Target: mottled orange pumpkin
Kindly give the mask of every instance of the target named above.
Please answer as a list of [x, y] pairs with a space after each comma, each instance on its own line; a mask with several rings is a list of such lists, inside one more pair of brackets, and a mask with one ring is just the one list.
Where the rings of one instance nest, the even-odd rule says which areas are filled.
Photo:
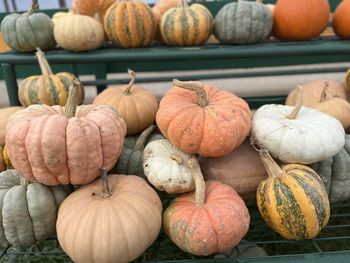
[[71, 11], [75, 14], [78, 14], [90, 16], [98, 18], [102, 23], [106, 12], [110, 5], [111, 5], [116, 1], [114, 0], [73, 0], [71, 7]]
[[244, 202], [234, 189], [230, 186], [217, 181], [209, 181], [205, 182], [201, 173], [199, 165], [195, 157], [190, 157], [187, 161], [194, 178], [196, 190], [176, 197], [163, 214], [163, 224], [165, 232], [176, 245], [184, 251], [197, 255], [207, 256], [213, 253], [223, 253], [236, 246], [245, 235], [249, 228], [250, 218], [248, 210]]
[[350, 9], [350, 0], [343, 0], [337, 7], [334, 12], [333, 14], [332, 21], [332, 25], [335, 33], [339, 38], [344, 39], [350, 39], [350, 15], [349, 17]]
[[242, 144], [249, 132], [251, 127], [251, 112], [249, 106], [245, 101], [234, 94], [203, 83], [193, 81], [183, 82], [174, 79], [173, 86], [164, 96], [161, 100], [156, 119], [157, 124], [163, 135], [169, 139], [175, 146], [190, 154], [197, 153], [202, 156], [213, 157], [218, 157], [229, 153]]

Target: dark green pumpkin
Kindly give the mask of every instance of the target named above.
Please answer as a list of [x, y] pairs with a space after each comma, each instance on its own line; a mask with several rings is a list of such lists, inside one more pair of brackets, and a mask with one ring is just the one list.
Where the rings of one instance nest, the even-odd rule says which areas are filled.
[[2, 20], [1, 25], [1, 31], [6, 42], [11, 48], [19, 52], [28, 52], [35, 51], [37, 47], [43, 49], [47, 49], [52, 48], [55, 44], [53, 32], [53, 23], [50, 18], [50, 17], [43, 13], [34, 13], [37, 9], [37, 1], [33, 0], [32, 8], [29, 11], [22, 14], [15, 13], [8, 15]]

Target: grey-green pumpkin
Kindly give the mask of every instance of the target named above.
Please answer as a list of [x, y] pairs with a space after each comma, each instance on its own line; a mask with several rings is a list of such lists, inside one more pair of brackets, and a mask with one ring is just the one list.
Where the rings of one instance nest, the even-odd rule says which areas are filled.
[[5, 16], [1, 23], [1, 31], [3, 35], [5, 42], [14, 50], [21, 52], [28, 52], [35, 51], [37, 47], [43, 49], [47, 49], [52, 48], [55, 44], [53, 32], [53, 23], [50, 18], [50, 17], [43, 13], [36, 13], [38, 6], [36, 0], [33, 0], [33, 4], [29, 11], [22, 14], [15, 13]]
[[219, 41], [224, 44], [251, 44], [260, 42], [270, 36], [273, 24], [273, 18], [271, 10], [265, 5], [259, 2], [252, 2], [244, 0], [237, 0], [239, 1], [227, 4], [220, 9], [215, 18], [214, 34]]
[[0, 245], [12, 245], [25, 247], [30, 246], [41, 240], [45, 239], [56, 233], [56, 222], [58, 209], [61, 203], [70, 193], [72, 189], [68, 186], [58, 186], [50, 187], [37, 183], [31, 183], [24, 179], [15, 169], [10, 169], [0, 173]]
[[321, 177], [325, 185], [328, 192], [330, 202], [332, 203], [349, 199], [350, 197], [350, 135], [346, 134], [345, 137], [345, 144], [344, 148], [339, 151], [336, 155], [331, 158], [310, 165]]

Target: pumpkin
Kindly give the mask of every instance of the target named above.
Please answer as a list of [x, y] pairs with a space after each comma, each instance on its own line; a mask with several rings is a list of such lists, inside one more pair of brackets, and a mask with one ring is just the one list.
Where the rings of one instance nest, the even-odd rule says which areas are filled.
[[187, 4], [186, 0], [179, 0], [179, 6], [172, 8], [165, 12], [161, 18], [160, 25], [160, 29], [162, 38], [167, 45], [172, 46], [197, 46], [201, 45], [207, 41], [212, 33], [213, 29], [213, 18], [209, 10], [204, 6], [200, 4], [194, 4], [190, 6]]
[[247, 140], [236, 149], [230, 153], [224, 156], [215, 158], [207, 157], [199, 157], [198, 160], [205, 180], [218, 180], [233, 187], [243, 199], [255, 198], [257, 188], [260, 182], [267, 177], [267, 174], [259, 155], [250, 145]]
[[107, 88], [97, 95], [93, 102], [96, 105], [108, 105], [113, 107], [121, 114], [127, 125], [127, 135], [133, 135], [138, 134], [155, 122], [156, 115], [158, 108], [158, 102], [156, 96], [152, 93], [146, 90], [140, 86], [134, 85], [136, 78], [136, 74], [132, 70], [128, 70], [131, 77], [131, 79], [128, 85]]
[[298, 240], [311, 239], [315, 238], [323, 227], [327, 225], [330, 215], [330, 206], [326, 190], [321, 179], [317, 173], [309, 167], [301, 164], [289, 164], [279, 167], [271, 157], [266, 149], [259, 150], [261, 158], [268, 173], [268, 178], [264, 179], [259, 185], [256, 195], [258, 208], [262, 217], [268, 226], [283, 237], [290, 240]]
[[163, 14], [167, 11], [172, 8], [177, 7], [178, 1], [179, 0], [158, 0], [151, 9], [157, 22], [158, 23], [159, 23]]
[[138, 136], [126, 136], [124, 142], [122, 151], [118, 160], [116, 164], [110, 172], [113, 173], [131, 175], [136, 175], [146, 179], [143, 169], [143, 151], [147, 143], [155, 140], [164, 139], [162, 135], [156, 133], [152, 133], [155, 127], [153, 124], [146, 129]]
[[[325, 83], [328, 82], [328, 86], [327, 89], [330, 96], [342, 98], [346, 100], [348, 96], [347, 92], [344, 88], [343, 84], [336, 80], [315, 80], [306, 83], [302, 85], [303, 87], [303, 97], [302, 106], [314, 108], [318, 104], [325, 86]], [[285, 104], [293, 106], [296, 104], [298, 97], [298, 87], [296, 87], [290, 91], [286, 99]]]
[[350, 39], [350, 27], [349, 29], [350, 20], [348, 14], [350, 11], [350, 1], [348, 0], [342, 0], [336, 8], [333, 14], [332, 19], [332, 26], [336, 35], [340, 38], [343, 39]]
[[343, 126], [337, 119], [327, 114], [314, 109], [301, 106], [303, 88], [299, 85], [299, 96], [297, 104], [295, 107], [283, 105], [267, 104], [259, 108], [253, 116], [251, 134], [261, 148], [266, 148], [274, 158], [278, 159], [286, 163], [296, 163], [309, 164], [327, 159], [339, 152], [344, 146], [345, 141], [344, 137], [345, 133]]
[[318, 173], [322, 179], [326, 187], [329, 197], [330, 202], [332, 203], [349, 199], [350, 197], [350, 193], [349, 189], [350, 185], [350, 173], [349, 175], [350, 167], [350, 135], [345, 134], [345, 143], [344, 147], [338, 153], [332, 157], [323, 161], [311, 164], [310, 167]]
[[157, 194], [149, 185], [146, 181], [139, 177], [130, 175], [127, 176], [114, 174], [107, 177], [104, 170], [102, 178], [82, 187], [71, 194], [62, 204], [58, 212], [57, 225], [57, 237], [59, 242], [65, 253], [69, 255], [74, 262], [95, 263], [122, 262], [129, 262], [141, 255], [156, 239], [160, 231], [161, 226], [162, 204], [160, 199]]
[[7, 170], [8, 169], [12, 169], [14, 168], [8, 155], [7, 147], [6, 144], [3, 148], [3, 150], [1, 146], [0, 146], [2, 150], [2, 155], [1, 153], [2, 160]]
[[147, 4], [140, 1], [135, 1], [127, 0], [123, 2], [120, 0], [110, 6], [106, 12], [104, 20], [104, 24], [105, 32], [109, 40], [111, 40], [117, 47], [126, 48], [134, 48], [150, 46], [155, 36], [157, 28], [157, 23], [151, 9]]
[[56, 233], [56, 227], [57, 211], [62, 201], [70, 194], [71, 190], [69, 186], [58, 186], [50, 187], [37, 183], [30, 183], [20, 175], [18, 171], [11, 169], [0, 173], [0, 224], [0, 245], [30, 246], [34, 244], [38, 241], [43, 240]]
[[325, 29], [329, 21], [330, 13], [329, 0], [277, 0], [273, 13], [273, 28], [272, 35], [278, 39], [293, 41], [298, 41], [311, 40], [311, 39], [319, 36]]
[[71, 51], [84, 51], [93, 50], [99, 48], [103, 45], [105, 37], [104, 30], [102, 24], [95, 19], [89, 16], [77, 14], [72, 14], [70, 15], [66, 15], [58, 19], [55, 23], [54, 32], [54, 36], [57, 43], [61, 48]]
[[216, 37], [221, 43], [228, 44], [251, 44], [260, 42], [269, 37], [271, 33], [273, 22], [273, 18], [271, 10], [265, 5], [259, 2], [251, 2], [244, 0], [239, 0], [236, 2], [228, 3], [220, 9], [215, 18], [215, 26], [214, 33]]
[[143, 152], [143, 165], [144, 173], [150, 183], [157, 189], [161, 191], [164, 191], [170, 194], [185, 193], [194, 190], [195, 187], [193, 177], [186, 161], [191, 155], [187, 154], [171, 144], [170, 140], [163, 139], [151, 142], [147, 144]]
[[[74, 74], [66, 72], [61, 72], [54, 75], [44, 53], [38, 48], [36, 54], [41, 71], [42, 75], [34, 75], [26, 78], [20, 83], [18, 91], [18, 97], [21, 104], [26, 107], [33, 104], [37, 104], [58, 105], [64, 106], [67, 100], [69, 84], [76, 77]], [[85, 94], [82, 84], [79, 88], [77, 96], [77, 103], [80, 104], [83, 102]]]
[[6, 169], [6, 164], [4, 158], [4, 150], [2, 146], [0, 146], [0, 172], [5, 171]]
[[0, 53], [3, 53], [8, 51], [12, 49], [7, 45], [7, 44], [4, 39], [3, 36], [2, 32], [0, 32]]
[[9, 118], [16, 112], [22, 109], [24, 109], [24, 107], [18, 106], [9, 106], [11, 107], [7, 107], [0, 109], [0, 146], [4, 146], [5, 144], [6, 132], [6, 128]]
[[185, 82], [174, 80], [172, 89], [168, 90], [161, 100], [159, 109], [156, 116], [156, 120], [158, 127], [164, 136], [170, 140], [172, 144], [189, 154], [197, 153], [202, 156], [211, 157], [218, 157], [229, 153], [242, 144], [249, 132], [251, 127], [251, 112], [248, 105], [245, 101], [234, 94], [200, 82], [189, 81]]
[[19, 52], [28, 52], [35, 51], [37, 47], [44, 49], [48, 49], [52, 48], [55, 44], [53, 33], [53, 23], [50, 18], [50, 17], [43, 13], [35, 13], [38, 9], [37, 0], [33, 0], [32, 5], [29, 11], [22, 14], [14, 13], [8, 15], [2, 20], [1, 25], [1, 31], [6, 42], [8, 46], [15, 50]]
[[102, 167], [109, 170], [114, 166], [120, 154], [126, 131], [126, 126], [124, 121], [115, 110], [107, 106], [85, 105], [77, 107], [76, 96], [81, 84], [76, 78], [72, 83], [68, 100], [64, 108], [60, 106], [52, 106], [36, 104], [17, 112], [8, 123], [6, 141], [8, 154], [14, 167], [26, 178], [31, 181], [37, 181], [46, 185], [71, 184], [80, 185], [87, 184], [99, 176], [99, 169]]
[[71, 6], [70, 10], [75, 14], [79, 14], [88, 16], [95, 17], [101, 21], [102, 23], [107, 10], [114, 2], [115, 4], [115, 0], [73, 0]]
[[73, 13], [71, 12], [63, 12], [62, 11], [58, 12], [54, 13], [54, 14], [51, 19], [54, 24], [55, 26], [57, 22], [57, 21], [62, 18], [68, 15], [70, 15]]
[[350, 69], [348, 69], [344, 75], [344, 83], [345, 89], [349, 95], [350, 89]]
[[236, 246], [245, 235], [249, 228], [250, 218], [248, 210], [244, 202], [232, 187], [217, 181], [209, 181], [205, 182], [201, 173], [199, 165], [195, 157], [192, 156], [186, 160], [187, 164], [190, 168], [195, 182], [195, 191], [188, 193], [182, 194], [175, 198], [163, 214], [163, 223], [164, 231], [177, 246], [184, 251], [197, 255], [206, 256], [215, 253], [223, 253]]

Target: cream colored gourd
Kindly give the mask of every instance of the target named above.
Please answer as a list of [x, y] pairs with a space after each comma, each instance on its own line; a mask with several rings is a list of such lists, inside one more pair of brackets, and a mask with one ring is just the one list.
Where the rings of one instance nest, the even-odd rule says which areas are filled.
[[193, 190], [195, 186], [191, 171], [187, 164], [186, 160], [192, 156], [182, 151], [178, 148], [171, 144], [169, 140], [163, 139], [148, 143], [143, 152], [143, 163], [144, 173], [150, 183], [156, 188], [161, 191], [164, 191], [171, 194], [188, 192]]
[[260, 147], [268, 149], [273, 157], [287, 163], [297, 163], [308, 164], [327, 159], [334, 155], [344, 147], [345, 141], [345, 132], [341, 123], [335, 118], [329, 115], [313, 109], [302, 106], [302, 88], [300, 85], [298, 104], [294, 107], [290, 106], [270, 104], [260, 107], [253, 116], [251, 133]]

